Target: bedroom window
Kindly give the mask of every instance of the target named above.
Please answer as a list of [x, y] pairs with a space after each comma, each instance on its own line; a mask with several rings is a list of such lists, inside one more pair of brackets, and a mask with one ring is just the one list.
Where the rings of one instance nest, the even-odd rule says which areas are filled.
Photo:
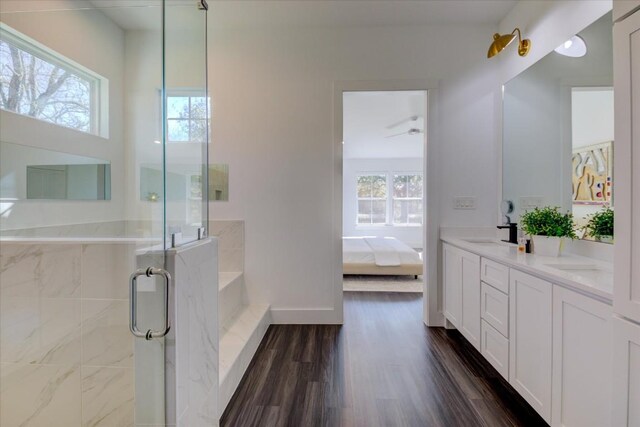
[[194, 96], [194, 94], [182, 93], [175, 93], [167, 96], [167, 130], [168, 142], [196, 142], [201, 143], [207, 141], [207, 125], [208, 121], [207, 102], [207, 98], [202, 96]]
[[0, 108], [7, 111], [34, 118], [60, 126], [99, 135], [100, 100], [101, 82], [106, 87], [107, 81], [79, 65], [35, 41], [4, 25], [0, 29]]
[[421, 225], [423, 221], [423, 178], [420, 174], [404, 174], [400, 175], [393, 175], [393, 225]]
[[373, 175], [359, 175], [357, 178], [357, 224], [361, 225], [370, 224], [377, 224], [384, 225], [387, 221], [387, 176], [383, 174], [375, 174]]

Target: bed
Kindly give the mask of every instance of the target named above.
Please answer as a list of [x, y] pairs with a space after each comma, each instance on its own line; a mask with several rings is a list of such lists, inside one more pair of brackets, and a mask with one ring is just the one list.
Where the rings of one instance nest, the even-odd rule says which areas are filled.
[[343, 237], [343, 274], [348, 275], [410, 275], [417, 276], [423, 274], [423, 263], [419, 253], [404, 243], [392, 237]]

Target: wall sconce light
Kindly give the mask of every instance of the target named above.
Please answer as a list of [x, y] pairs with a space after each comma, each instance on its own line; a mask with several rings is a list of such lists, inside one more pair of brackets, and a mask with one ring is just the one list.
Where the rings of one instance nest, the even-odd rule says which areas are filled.
[[497, 33], [493, 36], [493, 41], [488, 51], [487, 57], [490, 58], [498, 54], [510, 44], [515, 38], [515, 34], [517, 31], [518, 41], [518, 54], [523, 57], [527, 55], [531, 47], [531, 41], [528, 39], [521, 39], [521, 33], [519, 28], [515, 28], [512, 32], [513, 33], [501, 35]]

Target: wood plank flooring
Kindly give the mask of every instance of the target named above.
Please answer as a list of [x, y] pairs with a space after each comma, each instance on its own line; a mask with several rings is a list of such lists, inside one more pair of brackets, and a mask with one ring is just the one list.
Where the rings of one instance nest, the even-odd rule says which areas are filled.
[[392, 426], [532, 426], [546, 424], [533, 410], [457, 331], [447, 331], [441, 328], [427, 328], [422, 322], [422, 294], [345, 292], [345, 321], [343, 326], [324, 325], [274, 325], [269, 328], [242, 381], [222, 417], [221, 426], [355, 426], [359, 427]]

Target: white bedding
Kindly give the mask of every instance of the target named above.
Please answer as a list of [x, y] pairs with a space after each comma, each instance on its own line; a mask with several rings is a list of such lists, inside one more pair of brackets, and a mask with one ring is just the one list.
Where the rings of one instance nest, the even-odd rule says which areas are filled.
[[343, 237], [343, 263], [348, 264], [369, 264], [381, 266], [418, 265], [422, 265], [422, 261], [418, 253], [413, 249], [404, 243], [392, 237]]

